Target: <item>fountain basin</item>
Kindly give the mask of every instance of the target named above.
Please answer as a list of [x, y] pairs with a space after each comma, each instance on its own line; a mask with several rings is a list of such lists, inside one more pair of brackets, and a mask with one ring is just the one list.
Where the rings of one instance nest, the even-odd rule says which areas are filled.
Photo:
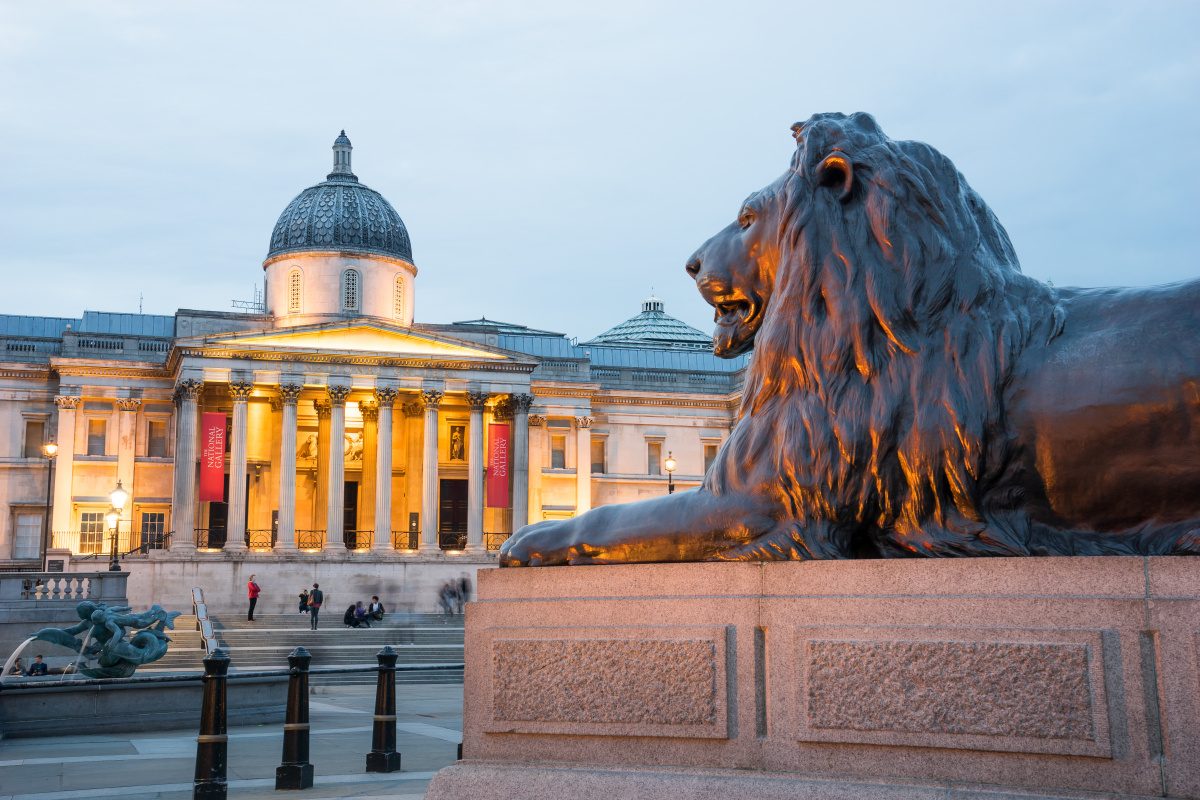
[[[0, 738], [34, 737], [95, 732], [123, 732], [198, 729], [202, 700], [203, 682], [194, 674], [156, 675], [147, 680], [128, 682], [60, 682], [56, 676], [50, 680], [28, 680], [0, 685]], [[282, 722], [285, 714], [287, 675], [241, 678], [236, 673], [229, 675], [227, 689], [227, 719], [230, 726]]]

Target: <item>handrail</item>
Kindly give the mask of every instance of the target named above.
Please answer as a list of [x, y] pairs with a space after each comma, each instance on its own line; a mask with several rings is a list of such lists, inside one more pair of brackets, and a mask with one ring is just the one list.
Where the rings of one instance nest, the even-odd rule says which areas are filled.
[[193, 603], [193, 613], [196, 618], [196, 628], [201, 634], [207, 655], [212, 655], [220, 645], [207, 612], [207, 605], [202, 587], [192, 587], [191, 592]]
[[[202, 681], [205, 673], [189, 673], [166, 675], [133, 676], [124, 678], [91, 678], [64, 681], [60, 680], [50, 681], [33, 680], [15, 681], [10, 679], [0, 683], [0, 691], [16, 688], [34, 688], [44, 686], [110, 686], [161, 683], [173, 681]], [[310, 674], [342, 674], [376, 672], [381, 671], [378, 664], [338, 667], [321, 667], [309, 669]], [[465, 663], [434, 663], [430, 664], [418, 664], [396, 665], [394, 670], [409, 672], [458, 670], [465, 668]], [[255, 679], [259, 678], [286, 677], [291, 674], [291, 669], [274, 669], [276, 670], [234, 671], [229, 673], [230, 677]]]

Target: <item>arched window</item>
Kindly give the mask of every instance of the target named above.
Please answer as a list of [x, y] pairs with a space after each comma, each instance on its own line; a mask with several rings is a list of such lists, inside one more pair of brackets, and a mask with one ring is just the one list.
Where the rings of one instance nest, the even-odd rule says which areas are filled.
[[351, 269], [343, 271], [342, 290], [342, 311], [358, 311], [360, 298], [360, 276], [357, 270]]
[[302, 309], [302, 296], [303, 292], [302, 273], [300, 269], [296, 268], [289, 273], [288, 280], [288, 313], [293, 314], [300, 313]]
[[404, 318], [405, 304], [405, 283], [403, 275], [397, 275], [394, 283], [393, 316], [400, 321]]

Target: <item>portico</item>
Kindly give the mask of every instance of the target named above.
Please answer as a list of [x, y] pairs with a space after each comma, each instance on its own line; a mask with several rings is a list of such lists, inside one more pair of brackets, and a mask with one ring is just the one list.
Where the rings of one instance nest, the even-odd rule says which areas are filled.
[[[484, 490], [487, 428], [512, 408], [527, 410], [531, 404], [530, 379], [536, 360], [474, 343], [368, 320], [180, 340], [167, 365], [177, 377], [174, 517], [169, 549], [184, 552], [306, 553], [379, 555], [408, 554], [438, 555], [444, 551], [486, 552], [489, 534], [511, 533], [514, 507], [528, 508], [527, 482], [514, 482], [505, 507], [484, 508]], [[220, 412], [228, 419], [225, 502], [200, 502], [197, 492], [198, 422], [201, 413]], [[513, 466], [528, 463], [528, 436], [516, 431], [509, 448]], [[513, 422], [526, 423], [523, 412]]]

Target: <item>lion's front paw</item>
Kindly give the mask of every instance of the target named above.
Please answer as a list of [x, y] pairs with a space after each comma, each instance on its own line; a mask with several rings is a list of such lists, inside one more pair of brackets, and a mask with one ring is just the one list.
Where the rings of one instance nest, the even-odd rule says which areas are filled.
[[499, 561], [501, 567], [526, 566], [547, 566], [564, 564], [568, 562], [570, 551], [570, 543], [569, 520], [550, 520], [536, 523], [523, 527], [505, 541], [500, 550]]

